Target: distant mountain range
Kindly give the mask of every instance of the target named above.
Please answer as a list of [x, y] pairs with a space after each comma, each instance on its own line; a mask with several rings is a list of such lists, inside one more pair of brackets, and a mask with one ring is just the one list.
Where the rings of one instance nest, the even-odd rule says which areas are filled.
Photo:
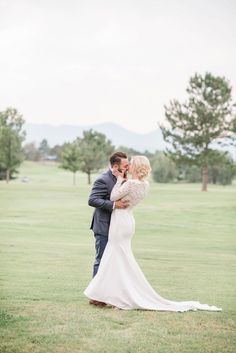
[[[61, 145], [65, 142], [72, 142], [78, 137], [82, 137], [83, 131], [91, 129], [105, 134], [112, 142], [116, 147], [123, 146], [135, 149], [140, 152], [149, 151], [149, 152], [162, 151], [166, 149], [166, 144], [163, 138], [161, 130], [157, 129], [149, 133], [142, 134], [133, 132], [120, 126], [120, 125], [113, 123], [106, 123], [94, 125], [81, 126], [79, 125], [67, 125], [53, 126], [49, 124], [42, 124], [26, 123], [24, 127], [26, 131], [26, 143], [35, 141], [37, 144], [43, 140], [41, 139], [46, 139], [51, 147], [57, 144]], [[228, 150], [231, 154], [235, 161], [236, 159], [236, 153], [235, 148], [231, 146], [222, 148], [214, 142], [211, 147], [215, 149], [224, 150]]]
[[49, 124], [43, 124], [25, 123], [26, 137], [26, 143], [34, 141], [38, 144], [42, 139], [46, 139], [51, 147], [57, 144], [62, 144], [65, 142], [71, 142], [77, 138], [75, 137], [82, 137], [84, 131], [90, 129], [100, 132], [106, 135], [116, 147], [120, 146], [124, 146], [135, 149], [143, 153], [146, 149], [150, 152], [154, 152], [157, 150], [164, 150], [166, 145], [163, 139], [162, 133], [160, 129], [157, 129], [152, 132], [144, 134], [136, 133], [124, 128], [117, 124], [111, 123], [105, 123], [101, 124], [84, 126], [76, 125], [67, 125], [53, 126]]

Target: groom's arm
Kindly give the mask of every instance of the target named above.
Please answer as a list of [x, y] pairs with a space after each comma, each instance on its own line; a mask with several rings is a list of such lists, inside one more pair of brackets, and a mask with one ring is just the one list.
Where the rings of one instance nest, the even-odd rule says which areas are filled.
[[88, 202], [89, 206], [96, 207], [94, 208], [99, 208], [112, 212], [114, 204], [114, 202], [106, 199], [108, 192], [106, 184], [103, 180], [99, 179], [97, 179], [94, 183], [93, 187], [90, 194]]

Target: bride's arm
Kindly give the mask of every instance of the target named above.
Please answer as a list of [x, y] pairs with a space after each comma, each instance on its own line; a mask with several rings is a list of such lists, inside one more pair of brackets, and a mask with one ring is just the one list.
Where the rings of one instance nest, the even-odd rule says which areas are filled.
[[118, 176], [117, 181], [111, 193], [110, 198], [111, 201], [116, 201], [120, 199], [129, 194], [130, 190], [130, 184], [129, 180], [127, 181], [123, 184], [121, 183], [125, 180], [122, 177]]

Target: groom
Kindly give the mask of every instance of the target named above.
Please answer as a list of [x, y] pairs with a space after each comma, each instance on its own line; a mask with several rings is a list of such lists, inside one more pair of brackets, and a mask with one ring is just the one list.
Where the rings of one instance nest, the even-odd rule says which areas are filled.
[[89, 206], [95, 207], [92, 220], [90, 229], [94, 231], [96, 255], [93, 270], [93, 277], [95, 276], [98, 270], [101, 259], [105, 248], [108, 241], [108, 236], [111, 214], [114, 208], [125, 208], [128, 206], [127, 202], [128, 201], [124, 202], [120, 200], [116, 201], [110, 201], [110, 195], [113, 188], [117, 180], [117, 178], [112, 174], [117, 170], [124, 173], [128, 171], [129, 164], [128, 159], [126, 153], [120, 152], [116, 152], [111, 155], [110, 160], [110, 168], [98, 177], [94, 182], [88, 202]]

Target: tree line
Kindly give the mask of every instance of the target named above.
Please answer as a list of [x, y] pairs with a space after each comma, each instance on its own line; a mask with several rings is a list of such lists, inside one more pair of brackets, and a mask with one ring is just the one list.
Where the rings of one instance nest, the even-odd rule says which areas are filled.
[[[202, 190], [207, 192], [207, 183], [230, 184], [235, 174], [235, 162], [228, 153], [217, 150], [212, 147], [212, 143], [236, 146], [236, 128], [235, 105], [232, 101], [232, 88], [227, 80], [223, 77], [216, 77], [207, 72], [204, 76], [197, 74], [191, 77], [187, 88], [188, 100], [183, 103], [173, 100], [165, 107], [166, 124], [160, 126], [164, 139], [168, 145], [167, 151], [163, 152], [150, 153], [147, 151], [143, 153], [121, 146], [115, 149], [126, 151], [129, 156], [137, 154], [145, 154], [151, 159], [153, 179], [158, 182], [186, 181], [193, 182], [202, 182]], [[110, 154], [114, 151], [115, 147], [109, 139], [103, 134], [92, 130], [84, 131], [83, 135], [71, 143], [67, 143], [50, 148], [47, 141], [43, 140], [38, 147], [33, 143], [22, 145], [25, 135], [23, 128], [24, 120], [15, 108], [8, 108], [0, 114], [0, 179], [6, 179], [8, 183], [10, 179], [17, 172], [17, 168], [24, 159], [37, 160], [48, 158], [57, 159], [61, 168], [70, 170], [73, 174], [74, 184], [76, 172], [80, 170], [88, 175], [88, 183], [91, 183], [91, 173], [96, 172], [106, 165]]]
[[[116, 149], [109, 140], [107, 140], [105, 135], [91, 130], [85, 131], [82, 138], [78, 138], [72, 143], [66, 143], [62, 145], [55, 145], [51, 149], [46, 139], [43, 139], [37, 148], [34, 143], [26, 144], [23, 148], [26, 160], [36, 161], [49, 160], [54, 160], [58, 162], [60, 167], [69, 170], [73, 173], [73, 183], [76, 184], [76, 174], [79, 170], [86, 173], [88, 177], [88, 183], [91, 184], [91, 174], [106, 166], [110, 154]], [[194, 164], [178, 163], [174, 161], [165, 153], [161, 151], [157, 151], [153, 153], [147, 151], [141, 152], [125, 146], [120, 146], [115, 150], [120, 150], [126, 152], [128, 156], [143, 154], [149, 158], [152, 166], [152, 176], [154, 181], [161, 183], [179, 182], [200, 183], [202, 180], [201, 166]], [[208, 183], [227, 185], [231, 184], [233, 179], [236, 174], [236, 163], [228, 152], [215, 150], [211, 157], [208, 167]], [[99, 156], [96, 152], [97, 150], [103, 151]]]

